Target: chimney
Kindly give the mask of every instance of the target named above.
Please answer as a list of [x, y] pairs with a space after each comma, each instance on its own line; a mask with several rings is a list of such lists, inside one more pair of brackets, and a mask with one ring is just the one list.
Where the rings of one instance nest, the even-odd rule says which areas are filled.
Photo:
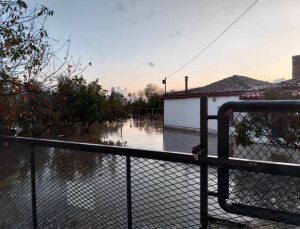
[[188, 87], [188, 76], [185, 76], [185, 90], [187, 93]]
[[292, 78], [295, 79], [300, 79], [300, 55], [296, 55], [298, 56], [293, 56], [292, 59]]

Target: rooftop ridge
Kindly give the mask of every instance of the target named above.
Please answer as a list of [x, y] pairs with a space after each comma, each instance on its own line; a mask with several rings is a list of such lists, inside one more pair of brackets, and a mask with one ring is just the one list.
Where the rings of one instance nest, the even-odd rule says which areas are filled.
[[271, 85], [271, 83], [264, 81], [251, 78], [246, 76], [238, 75], [234, 75], [220, 80], [201, 87], [193, 88], [186, 91], [179, 91], [165, 94], [163, 97], [168, 98], [166, 97], [181, 96], [191, 96], [215, 94], [228, 94], [241, 93], [246, 92], [250, 90], [259, 90], [266, 87]]

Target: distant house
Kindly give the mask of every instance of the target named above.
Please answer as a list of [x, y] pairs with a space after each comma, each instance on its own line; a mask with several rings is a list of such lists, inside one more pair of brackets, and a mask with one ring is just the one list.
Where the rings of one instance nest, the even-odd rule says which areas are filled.
[[268, 91], [272, 90], [284, 92], [287, 92], [287, 94], [292, 96], [292, 97], [288, 99], [292, 99], [299, 98], [300, 94], [300, 77], [293, 77], [293, 79], [288, 80], [280, 82], [281, 83], [274, 83], [268, 86], [262, 90], [253, 91], [244, 93], [240, 97], [241, 100], [260, 100], [265, 99], [265, 92]]
[[[240, 96], [247, 94], [245, 93], [257, 92], [271, 85], [271, 83], [254, 79], [244, 76], [234, 75], [203, 87], [195, 88], [183, 91], [168, 93], [163, 96], [164, 102], [164, 127], [199, 131], [200, 127], [200, 96], [208, 96], [208, 115], [216, 115], [221, 105], [229, 101], [236, 101], [240, 100]], [[209, 120], [208, 125], [209, 132], [217, 132], [217, 120]]]

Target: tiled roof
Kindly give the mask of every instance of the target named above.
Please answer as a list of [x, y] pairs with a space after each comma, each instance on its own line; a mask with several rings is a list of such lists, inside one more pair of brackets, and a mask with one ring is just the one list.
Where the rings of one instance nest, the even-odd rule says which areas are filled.
[[247, 92], [243, 94], [238, 98], [241, 100], [259, 100], [264, 98], [264, 91], [255, 91], [251, 92]]
[[180, 91], [166, 94], [162, 97], [166, 98], [179, 97], [192, 96], [211, 95], [238, 94], [246, 92], [247, 92], [251, 90], [259, 90], [267, 87], [271, 85], [272, 84], [264, 81], [254, 79], [244, 76], [235, 75], [230, 77], [229, 77], [213, 83], [206, 86], [192, 89], [185, 91]]
[[254, 90], [250, 92], [247, 92], [241, 95], [240, 98], [242, 100], [257, 100], [264, 99], [265, 93], [265, 91], [273, 90], [277, 90], [286, 91], [290, 92], [292, 96], [296, 96], [295, 97], [300, 95], [300, 79], [291, 79], [278, 83], [274, 83], [265, 88], [263, 89], [265, 90]]
[[297, 88], [296, 89], [300, 88], [300, 78], [295, 78], [297, 79], [292, 79], [284, 81], [280, 83], [273, 84], [268, 88], [273, 89], [293, 89]]

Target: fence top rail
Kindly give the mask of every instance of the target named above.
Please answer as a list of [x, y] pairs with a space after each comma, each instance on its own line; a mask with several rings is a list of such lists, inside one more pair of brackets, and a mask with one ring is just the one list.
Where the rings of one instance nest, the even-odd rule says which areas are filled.
[[197, 161], [192, 154], [179, 152], [159, 151], [137, 149], [104, 145], [76, 142], [56, 140], [42, 139], [30, 138], [24, 137], [6, 136], [0, 135], [0, 141], [5, 141], [37, 146], [51, 147], [55, 148], [100, 153], [134, 157], [141, 158], [158, 160], [199, 165], [204, 164], [212, 166], [229, 168], [232, 169], [239, 169], [249, 171], [283, 175], [300, 177], [300, 164], [296, 164], [276, 162], [261, 161], [235, 158], [219, 158], [215, 156], [200, 157]]
[[151, 159], [183, 163], [188, 164], [198, 164], [193, 155], [194, 154], [188, 153], [178, 152], [160, 151], [148, 150], [131, 148], [114, 146], [87, 143], [57, 140], [43, 139], [32, 138], [11, 136], [0, 135], [0, 141], [4, 141], [20, 143], [37, 146], [50, 147], [62, 149], [67, 149], [74, 150], [91, 152], [109, 154], [134, 157]]
[[220, 108], [218, 112], [218, 116], [223, 115], [229, 110], [231, 110], [234, 112], [300, 112], [300, 101], [294, 100], [267, 100], [269, 101], [263, 100], [258, 100], [254, 101], [235, 101], [224, 103]]
[[209, 156], [205, 157], [199, 157], [199, 164], [205, 164], [214, 167], [220, 168], [224, 168], [236, 170], [251, 171], [258, 173], [264, 173], [276, 175], [291, 176], [296, 177], [300, 177], [300, 164], [289, 163], [281, 162], [265, 161], [249, 159], [233, 158], [232, 157], [226, 158], [220, 158], [216, 156]]

